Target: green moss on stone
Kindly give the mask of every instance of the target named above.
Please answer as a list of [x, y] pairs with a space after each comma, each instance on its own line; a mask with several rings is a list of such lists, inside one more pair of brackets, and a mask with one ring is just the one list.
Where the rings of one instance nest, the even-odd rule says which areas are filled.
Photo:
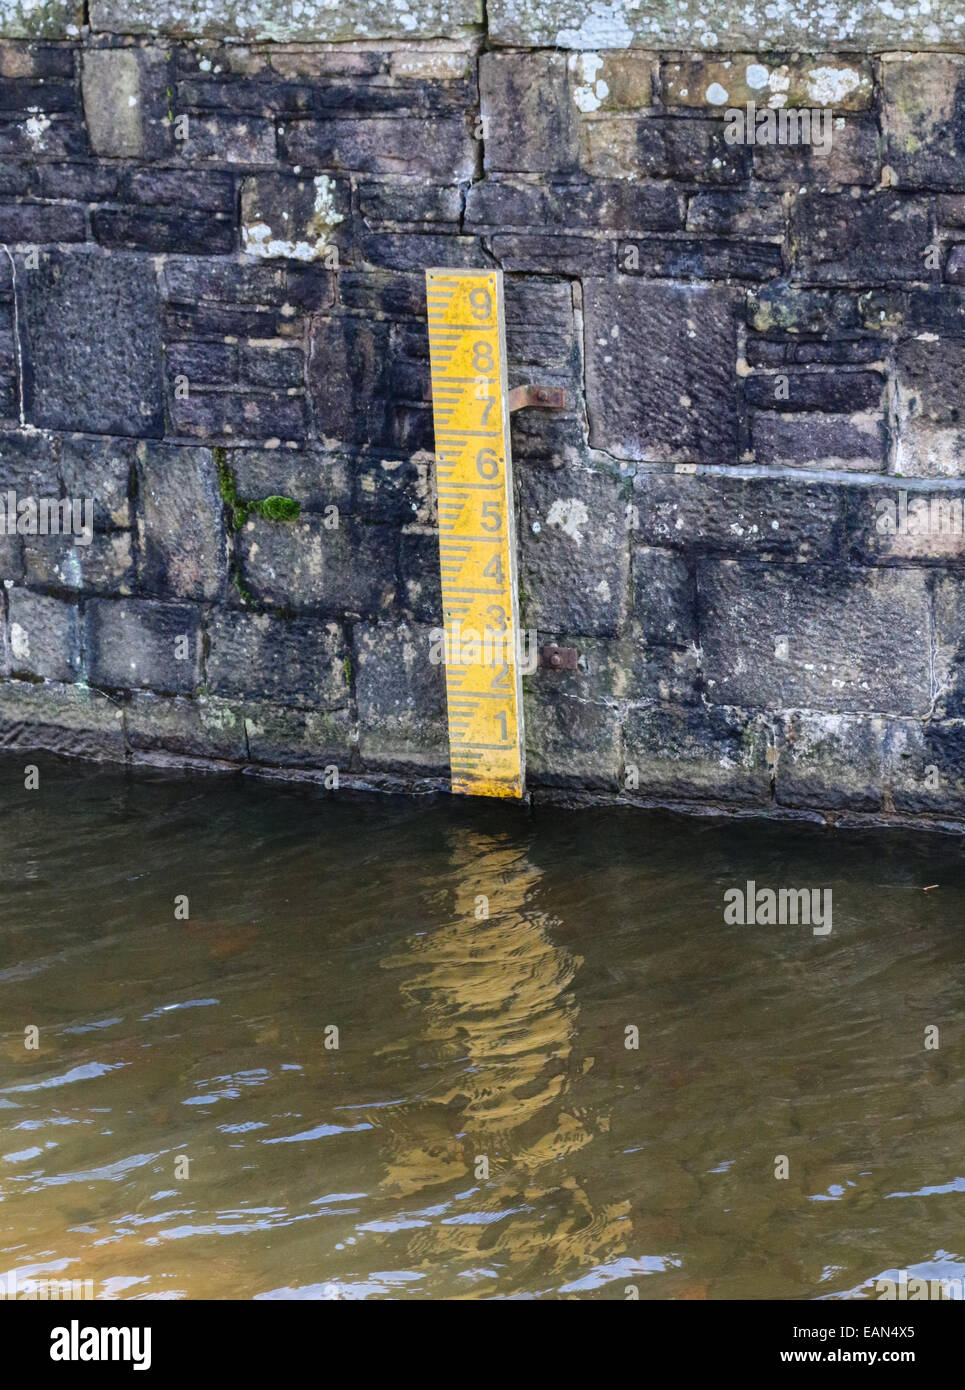
[[286, 496], [274, 495], [259, 500], [243, 499], [238, 496], [234, 471], [228, 461], [228, 450], [223, 446], [215, 446], [212, 451], [217, 471], [220, 494], [229, 512], [232, 530], [242, 529], [252, 512], [270, 521], [293, 521], [300, 515], [301, 506], [296, 500]]
[[251, 504], [252, 509], [265, 519], [271, 521], [291, 521], [297, 519], [301, 510], [300, 504], [290, 497], [278, 495], [273, 495]]

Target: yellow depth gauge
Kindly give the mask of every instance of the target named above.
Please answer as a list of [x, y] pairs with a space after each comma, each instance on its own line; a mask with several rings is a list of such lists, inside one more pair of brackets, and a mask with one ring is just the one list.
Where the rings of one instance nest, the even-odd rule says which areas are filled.
[[502, 272], [428, 269], [426, 276], [439, 518], [439, 546], [444, 616], [447, 696], [452, 790], [464, 794], [521, 798], [525, 788], [525, 755], [519, 655], [515, 524], [509, 426]]

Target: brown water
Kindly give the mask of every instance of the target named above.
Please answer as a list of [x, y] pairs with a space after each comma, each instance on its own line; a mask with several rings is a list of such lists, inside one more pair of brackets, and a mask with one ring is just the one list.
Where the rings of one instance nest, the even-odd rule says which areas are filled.
[[[869, 1296], [875, 1279], [898, 1268], [935, 1278], [965, 1275], [965, 852], [958, 838], [833, 833], [806, 827], [675, 819], [636, 812], [549, 812], [447, 801], [362, 802], [240, 781], [180, 780], [41, 760], [41, 789], [24, 791], [22, 758], [0, 760], [0, 1273], [93, 1280], [97, 1297], [350, 1298], [628, 1297], [660, 1299]], [[723, 892], [751, 878], [760, 886], [832, 888], [834, 928], [724, 925]], [[188, 921], [174, 919], [177, 894], [189, 897]], [[28, 1026], [40, 1027], [39, 1050], [23, 1046]], [[939, 1049], [924, 1049], [927, 1026], [939, 1027]], [[787, 1156], [789, 1177], [774, 1178], [777, 1155]], [[628, 1025], [639, 1028], [639, 1048], [625, 1046]]]

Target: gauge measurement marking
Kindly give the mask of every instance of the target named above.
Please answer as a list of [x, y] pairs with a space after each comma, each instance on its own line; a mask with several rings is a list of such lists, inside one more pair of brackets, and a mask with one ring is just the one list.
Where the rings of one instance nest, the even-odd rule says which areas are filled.
[[445, 635], [447, 702], [452, 790], [464, 794], [520, 798], [525, 791], [525, 763], [518, 635], [519, 627], [502, 272], [428, 269], [426, 282], [439, 519], [439, 549]]

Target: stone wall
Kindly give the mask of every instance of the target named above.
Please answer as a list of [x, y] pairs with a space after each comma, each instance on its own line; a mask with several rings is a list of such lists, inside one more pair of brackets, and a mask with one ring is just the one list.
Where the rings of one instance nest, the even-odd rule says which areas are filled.
[[[965, 822], [965, 480], [965, 72], [963, 14], [803, 1], [762, 19], [763, 7], [726, 4], [709, 29], [704, 5], [488, 2], [299, 5], [93, 0], [89, 7], [18, 0], [0, 6], [0, 498], [95, 499], [90, 537], [0, 533], [3, 632], [0, 745], [142, 761], [190, 762], [281, 775], [403, 786], [448, 776], [444, 684], [427, 644], [440, 610], [423, 269], [498, 265], [505, 271], [510, 380], [564, 386], [569, 408], [513, 417], [523, 626], [580, 652], [578, 671], [538, 671], [525, 680], [529, 784], [538, 791], [776, 812]], [[722, 111], [753, 100], [759, 108], [831, 108], [832, 147], [727, 144]]]

